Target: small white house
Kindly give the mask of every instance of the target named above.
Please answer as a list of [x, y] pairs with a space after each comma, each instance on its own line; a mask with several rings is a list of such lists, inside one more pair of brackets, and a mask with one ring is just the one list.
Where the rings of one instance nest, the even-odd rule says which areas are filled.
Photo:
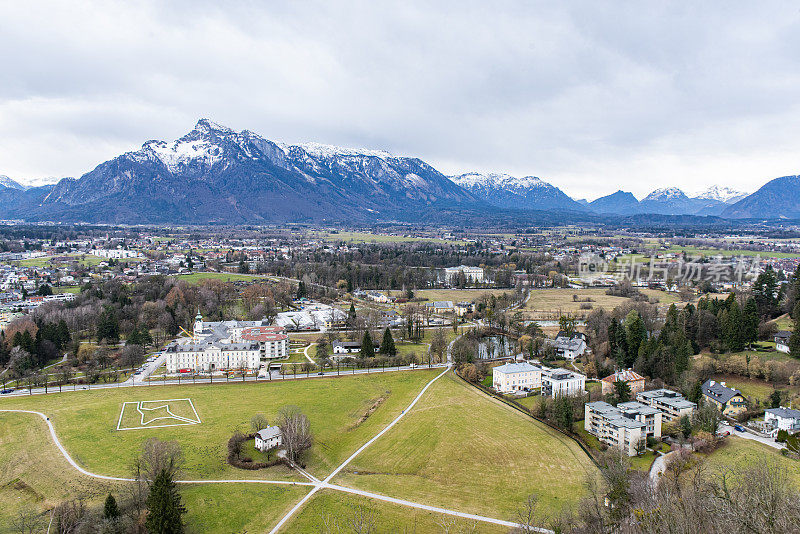
[[255, 448], [260, 451], [265, 452], [281, 445], [282, 443], [282, 434], [280, 428], [276, 426], [269, 426], [257, 432], [255, 436]]
[[775, 333], [774, 340], [776, 344], [776, 351], [786, 353], [790, 353], [789, 340], [791, 336], [791, 332], [787, 331], [779, 331]]
[[350, 354], [359, 353], [361, 349], [361, 342], [334, 341], [332, 345], [333, 353], [336, 354]]
[[790, 433], [794, 433], [800, 431], [800, 410], [797, 410], [783, 407], [766, 409], [764, 419], [766, 424], [772, 426], [774, 434], [779, 430], [785, 430]]
[[569, 360], [573, 360], [584, 355], [587, 349], [587, 344], [583, 334], [576, 334], [571, 337], [562, 332], [559, 333], [555, 340], [548, 342], [555, 348], [557, 356]]

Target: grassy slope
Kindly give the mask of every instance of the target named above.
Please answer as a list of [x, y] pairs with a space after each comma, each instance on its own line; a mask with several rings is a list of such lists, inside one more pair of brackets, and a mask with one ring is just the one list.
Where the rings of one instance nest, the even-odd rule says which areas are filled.
[[20, 510], [29, 509], [40, 511], [51, 508], [67, 498], [82, 496], [90, 503], [102, 502], [108, 491], [119, 491], [121, 484], [97, 481], [76, 473], [52, 443], [45, 423], [37, 416], [25, 414], [0, 414], [0, 533], [11, 532], [10, 522]]
[[292, 520], [287, 523], [281, 532], [327, 532], [324, 528], [325, 524], [335, 524], [340, 530], [333, 529], [332, 532], [353, 532], [351, 524], [360, 512], [363, 517], [371, 517], [377, 532], [406, 532], [418, 534], [434, 533], [439, 534], [446, 531], [446, 526], [450, 526], [450, 532], [465, 532], [487, 534], [508, 532], [507, 528], [485, 523], [453, 518], [445, 515], [372, 500], [361, 497], [328, 490], [315, 495]]
[[[18, 408], [38, 410], [49, 415], [62, 441], [77, 462], [97, 474], [126, 475], [130, 461], [140, 448], [142, 442], [152, 436], [181, 443], [186, 457], [186, 476], [194, 478], [275, 478], [292, 476], [283, 467], [251, 472], [234, 469], [225, 463], [226, 442], [235, 429], [247, 430], [252, 413], [263, 412], [273, 421], [281, 405], [297, 405], [308, 415], [316, 442], [308, 454], [308, 469], [318, 475], [323, 475], [374, 434], [403, 409], [436, 371], [422, 370], [414, 372], [380, 373], [363, 376], [251, 384], [238, 383], [198, 386], [159, 386], [88, 391], [26, 398], [8, 398], [0, 401], [0, 408]], [[123, 401], [168, 399], [191, 397], [203, 423], [198, 425], [123, 431], [115, 430]], [[384, 396], [391, 391], [387, 399], [370, 418], [358, 427], [352, 427], [377, 398]], [[0, 421], [10, 416], [0, 413]]]
[[712, 471], [718, 471], [726, 469], [735, 469], [761, 461], [775, 462], [800, 489], [800, 462], [783, 456], [775, 449], [764, 444], [750, 440], [743, 439], [735, 436], [731, 436], [725, 439], [725, 444], [708, 456], [706, 460], [706, 466]]
[[594, 466], [574, 442], [512, 409], [491, 399], [449, 374], [433, 385], [406, 418], [357, 458], [339, 478], [343, 483], [368, 490], [459, 510], [504, 518], [513, 518], [519, 506], [530, 493], [537, 493], [542, 510], [554, 511], [562, 506], [575, 504], [584, 494], [583, 482], [587, 473], [594, 473]]
[[246, 484], [207, 484], [205, 485], [192, 485], [181, 488], [184, 503], [188, 511], [184, 517], [188, 532], [219, 533], [268, 532], [286, 512], [310, 490], [308, 488]]
[[[53, 444], [44, 422], [36, 416], [20, 414], [3, 414], [0, 418], [0, 533], [12, 532], [11, 522], [21, 510], [34, 510], [42, 514], [64, 500], [81, 497], [91, 507], [100, 507], [109, 491], [119, 499], [124, 499], [125, 483], [105, 482], [80, 475], [66, 461]], [[273, 525], [298, 500], [307, 492], [308, 488], [258, 485], [213, 484], [181, 486], [182, 496], [188, 512], [185, 518], [189, 532], [227, 533], [231, 532], [262, 531]]]

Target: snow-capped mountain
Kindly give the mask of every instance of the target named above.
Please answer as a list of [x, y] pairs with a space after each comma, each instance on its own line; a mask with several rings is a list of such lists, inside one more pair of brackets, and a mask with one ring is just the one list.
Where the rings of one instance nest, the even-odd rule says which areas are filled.
[[11, 189], [24, 190], [28, 189], [28, 186], [23, 185], [16, 181], [5, 175], [0, 175], [0, 187], [3, 187]]
[[680, 189], [676, 187], [667, 187], [654, 190], [641, 201], [639, 205], [639, 211], [642, 213], [649, 213], [669, 215], [679, 215], [696, 214], [700, 211], [708, 208], [717, 201], [699, 200], [690, 198]]
[[728, 187], [713, 185], [708, 188], [704, 191], [697, 194], [692, 198], [703, 200], [712, 200], [727, 204], [732, 204], [748, 196], [748, 193], [736, 190]]
[[54, 186], [33, 210], [33, 216], [48, 219], [114, 222], [148, 222], [221, 223], [344, 220], [363, 220], [381, 217], [410, 216], [416, 211], [434, 205], [479, 205], [478, 201], [428, 164], [416, 158], [396, 157], [384, 152], [337, 148], [324, 145], [294, 145], [278, 144], [246, 130], [239, 132], [202, 118], [189, 133], [174, 141], [151, 140], [144, 143], [141, 149], [126, 153], [102, 164], [78, 179], [64, 179]]
[[534, 176], [516, 177], [507, 174], [470, 172], [465, 174], [449, 177], [453, 182], [487, 203], [503, 208], [510, 209], [561, 210], [585, 211], [585, 207], [565, 194], [558, 188]]

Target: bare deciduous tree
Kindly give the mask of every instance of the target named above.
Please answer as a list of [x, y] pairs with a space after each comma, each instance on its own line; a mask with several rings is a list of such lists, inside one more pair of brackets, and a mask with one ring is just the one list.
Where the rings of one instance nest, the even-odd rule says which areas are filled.
[[156, 438], [150, 438], [143, 443], [140, 455], [135, 458], [133, 464], [133, 474], [136, 479], [142, 479], [149, 482], [153, 481], [160, 472], [166, 471], [172, 480], [180, 471], [184, 461], [183, 455], [179, 444], [175, 441], [162, 441]]
[[267, 417], [262, 413], [257, 413], [251, 417], [251, 429], [254, 433], [268, 427], [269, 423]]
[[302, 453], [312, 446], [313, 440], [308, 419], [297, 406], [285, 406], [279, 411], [277, 424], [280, 428], [283, 436], [283, 445], [287, 452], [287, 456], [290, 461], [296, 462]]

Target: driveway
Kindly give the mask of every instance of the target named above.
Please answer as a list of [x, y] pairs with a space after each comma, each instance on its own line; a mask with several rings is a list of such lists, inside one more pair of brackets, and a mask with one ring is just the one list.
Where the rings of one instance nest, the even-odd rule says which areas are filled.
[[733, 426], [732, 426], [724, 422], [720, 424], [719, 431], [728, 431], [732, 435], [742, 438], [760, 442], [771, 447], [779, 450], [785, 448], [784, 444], [775, 442], [772, 438], [765, 438], [749, 432], [742, 432], [735, 430]]

